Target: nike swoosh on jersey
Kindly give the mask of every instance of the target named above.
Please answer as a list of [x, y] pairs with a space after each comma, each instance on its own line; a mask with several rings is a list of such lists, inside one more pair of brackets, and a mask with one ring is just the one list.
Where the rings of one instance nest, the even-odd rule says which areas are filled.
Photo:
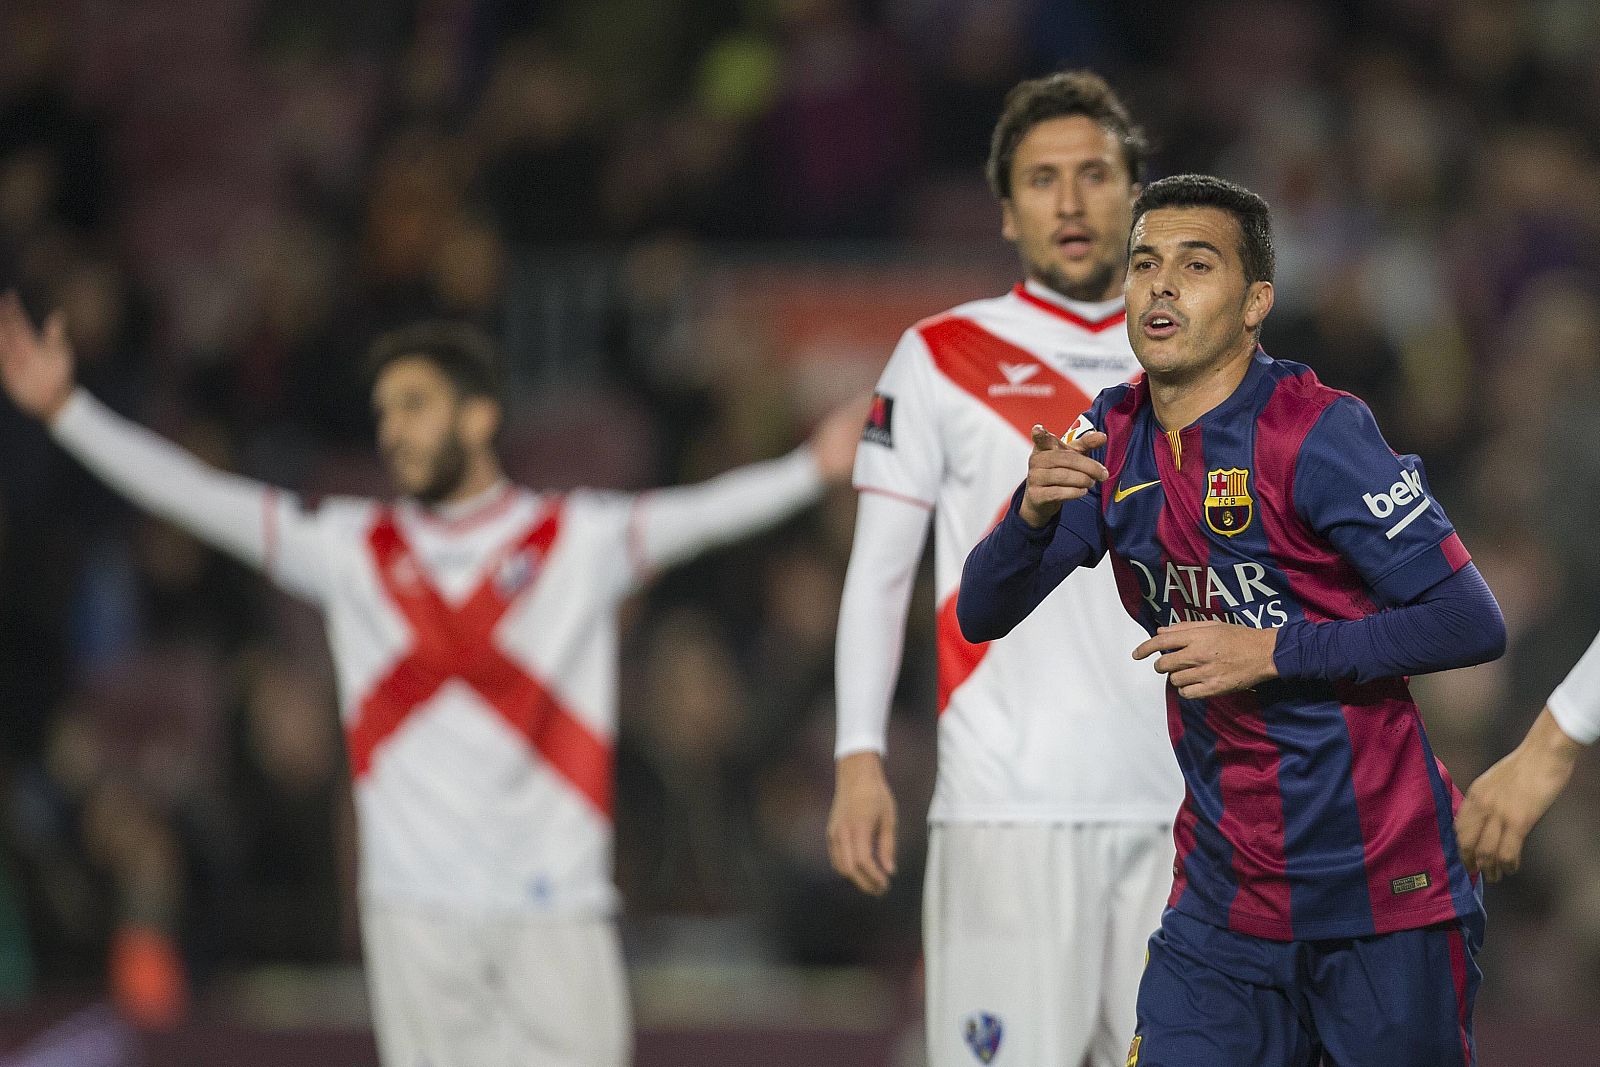
[[1141, 490], [1160, 483], [1160, 478], [1152, 481], [1126, 488], [1119, 489], [1114, 493], [1113, 502], [1120, 502], [1126, 497]]

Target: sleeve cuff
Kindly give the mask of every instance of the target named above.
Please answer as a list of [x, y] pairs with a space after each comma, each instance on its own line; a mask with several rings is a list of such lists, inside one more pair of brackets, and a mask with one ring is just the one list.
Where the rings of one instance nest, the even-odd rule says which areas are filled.
[[1600, 708], [1592, 705], [1586, 707], [1575, 695], [1569, 694], [1567, 684], [1563, 682], [1550, 697], [1547, 704], [1553, 718], [1564, 733], [1574, 741], [1585, 746], [1592, 745], [1600, 736]]

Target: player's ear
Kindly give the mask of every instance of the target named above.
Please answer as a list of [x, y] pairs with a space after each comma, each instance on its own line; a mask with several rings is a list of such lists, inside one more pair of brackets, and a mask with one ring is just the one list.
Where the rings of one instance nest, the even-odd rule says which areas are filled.
[[499, 431], [502, 417], [500, 403], [488, 397], [467, 397], [462, 404], [460, 416], [462, 433], [470, 445], [478, 447], [490, 447]]
[[1015, 243], [1018, 238], [1018, 233], [1013, 202], [1007, 197], [1001, 200], [1002, 216], [1002, 235], [1006, 240]]
[[1247, 292], [1244, 310], [1244, 324], [1248, 332], [1259, 328], [1272, 308], [1274, 300], [1274, 291], [1272, 283], [1265, 281], [1257, 281], [1250, 286]]

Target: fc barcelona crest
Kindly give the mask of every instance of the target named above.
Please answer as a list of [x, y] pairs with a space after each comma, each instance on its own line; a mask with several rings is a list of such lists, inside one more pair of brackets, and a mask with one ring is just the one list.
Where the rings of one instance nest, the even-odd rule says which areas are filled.
[[965, 1041], [977, 1059], [984, 1064], [992, 1063], [997, 1053], [1003, 1036], [1002, 1021], [996, 1016], [988, 1012], [975, 1012], [964, 1019], [963, 1029]]
[[1204, 502], [1204, 512], [1207, 525], [1213, 532], [1226, 537], [1235, 536], [1248, 528], [1253, 517], [1253, 502], [1248, 488], [1249, 471], [1241, 468], [1227, 468], [1209, 471], [1207, 477], [1207, 490]]

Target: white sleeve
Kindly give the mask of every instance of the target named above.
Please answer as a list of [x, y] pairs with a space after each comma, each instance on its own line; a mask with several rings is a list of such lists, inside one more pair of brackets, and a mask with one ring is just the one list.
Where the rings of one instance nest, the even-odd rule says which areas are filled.
[[853, 483], [858, 489], [871, 489], [932, 507], [945, 471], [936, 400], [935, 369], [925, 341], [915, 328], [904, 333], [878, 381], [861, 447], [857, 449]]
[[1577, 664], [1549, 698], [1548, 707], [1562, 731], [1575, 741], [1585, 745], [1593, 744], [1600, 736], [1600, 634], [1594, 641]]
[[140, 507], [187, 530], [191, 535], [271, 575], [289, 590], [313, 600], [322, 599], [323, 569], [314, 519], [305, 514], [293, 496], [256, 481], [218, 471], [169, 441], [115, 414], [79, 388], [50, 425], [54, 438], [89, 470]]
[[867, 490], [859, 498], [854, 542], [845, 581], [836, 636], [835, 687], [837, 714], [836, 758], [862, 751], [886, 752], [886, 728], [893, 692], [900, 668], [906, 617], [929, 523], [929, 509], [906, 500]]
[[635, 500], [628, 539], [635, 571], [642, 576], [673, 565], [709, 549], [772, 527], [819, 498], [825, 485], [811, 448], [804, 446], [779, 459], [747, 465], [695, 485], [656, 490], [641, 494]]

